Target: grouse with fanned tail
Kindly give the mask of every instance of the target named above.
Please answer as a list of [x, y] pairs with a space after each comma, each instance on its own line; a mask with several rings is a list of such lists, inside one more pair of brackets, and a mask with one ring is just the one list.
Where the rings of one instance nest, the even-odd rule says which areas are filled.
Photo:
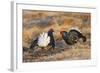
[[84, 43], [86, 41], [86, 37], [85, 36], [84, 37], [82, 33], [75, 29], [71, 29], [69, 32], [63, 31], [60, 32], [60, 34], [61, 34], [63, 39], [68, 45], [72, 45], [78, 42], [80, 38], [81, 39], [82, 39]]
[[55, 47], [55, 42], [53, 34], [54, 30], [52, 29], [51, 29], [47, 32], [48, 33], [44, 32], [37, 37], [36, 39], [31, 42], [30, 49], [34, 50], [34, 47], [37, 46], [41, 47], [42, 48], [49, 46], [52, 46], [50, 47], [54, 49]]

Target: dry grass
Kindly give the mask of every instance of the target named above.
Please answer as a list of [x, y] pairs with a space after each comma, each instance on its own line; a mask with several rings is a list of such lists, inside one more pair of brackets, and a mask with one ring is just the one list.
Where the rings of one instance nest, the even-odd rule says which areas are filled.
[[[54, 12], [38, 11], [32, 11], [24, 10], [23, 13], [23, 47], [26, 47], [27, 51], [23, 51], [23, 62], [33, 62], [46, 61], [50, 61], [67, 60], [79, 60], [90, 59], [91, 57], [91, 36], [90, 38], [91, 34], [91, 28], [90, 17], [91, 17], [89, 13], [76, 13], [72, 12], [74, 13], [68, 12]], [[55, 32], [54, 31], [54, 35], [56, 42], [56, 49], [52, 51], [50, 50], [41, 50], [41, 48], [37, 47], [35, 48], [40, 50], [37, 50], [39, 51], [34, 52], [29, 50], [30, 42], [36, 38], [39, 34], [43, 32], [47, 32], [47, 31], [52, 28], [53, 28]], [[62, 41], [62, 38], [59, 32], [64, 30], [67, 31], [71, 29], [73, 27], [78, 28], [83, 34], [84, 35], [86, 36], [87, 40], [85, 43], [81, 42], [79, 42], [76, 44], [72, 46], [68, 45], [63, 41], [64, 42], [60, 42]], [[56, 19], [52, 20], [50, 20], [50, 22], [44, 26], [40, 23], [38, 25], [36, 24], [32, 24], [30, 25], [29, 23], [34, 20], [37, 19], [44, 19], [50, 16], [52, 16]], [[63, 46], [63, 48], [58, 46], [61, 46], [59, 45]], [[61, 44], [64, 43], [63, 45]], [[46, 48], [48, 48], [47, 46]]]
[[[69, 49], [69, 50], [65, 50], [60, 52], [60, 53], [52, 54], [52, 55], [49, 55], [47, 56], [47, 55], [44, 55], [44, 56], [36, 56], [36, 57], [32, 56], [32, 54], [26, 53], [26, 54], [28, 54], [28, 55], [25, 55], [25, 53], [24, 53], [24, 56], [23, 56], [24, 58], [23, 58], [24, 59], [23, 62], [59, 61], [58, 60], [85, 60], [85, 59], [91, 59], [91, 52], [90, 49]], [[25, 57], [24, 57], [25, 56]]]

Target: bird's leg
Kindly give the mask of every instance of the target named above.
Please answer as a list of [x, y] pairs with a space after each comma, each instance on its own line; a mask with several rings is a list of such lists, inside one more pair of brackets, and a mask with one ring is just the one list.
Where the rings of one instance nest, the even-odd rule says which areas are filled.
[[45, 47], [41, 47], [42, 51], [44, 48]]
[[53, 54], [55, 50], [55, 48], [53, 47], [51, 47], [51, 54]]
[[50, 46], [48, 46], [48, 50], [47, 51], [48, 55], [52, 55], [52, 47]]
[[56, 49], [52, 47], [52, 51], [54, 51]]

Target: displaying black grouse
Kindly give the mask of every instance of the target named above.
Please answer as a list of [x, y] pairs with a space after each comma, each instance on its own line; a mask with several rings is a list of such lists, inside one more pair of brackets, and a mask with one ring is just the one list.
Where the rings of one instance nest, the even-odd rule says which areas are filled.
[[[41, 35], [39, 35], [43, 38], [39, 39], [39, 37], [38, 37], [34, 40], [31, 42], [30, 49], [33, 49], [33, 51], [35, 46], [41, 46], [39, 45], [43, 46], [41, 47], [52, 46], [50, 47], [54, 49], [55, 47], [55, 42], [53, 34], [54, 30], [52, 29], [51, 29], [46, 33], [48, 34], [44, 33]], [[46, 39], [46, 37], [47, 37], [47, 38]], [[48, 41], [47, 42], [47, 40], [48, 40]], [[40, 42], [39, 43], [39, 41], [40, 41]]]
[[75, 29], [71, 29], [69, 32], [63, 31], [60, 32], [60, 34], [61, 34], [63, 39], [68, 45], [72, 45], [78, 42], [80, 38], [81, 39], [82, 39], [84, 43], [86, 41], [86, 37], [85, 36], [84, 37], [82, 33]]

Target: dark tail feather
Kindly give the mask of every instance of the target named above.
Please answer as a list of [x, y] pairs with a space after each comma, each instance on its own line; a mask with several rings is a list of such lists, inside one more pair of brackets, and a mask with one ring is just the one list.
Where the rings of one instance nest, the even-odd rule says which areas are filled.
[[31, 51], [35, 46], [34, 44], [31, 44], [30, 47]]
[[83, 42], [86, 42], [86, 37], [84, 36], [82, 36]]
[[35, 39], [35, 40], [31, 42], [31, 44], [29, 48], [32, 50], [33, 50], [33, 48], [37, 45], [38, 39], [39, 38]]

